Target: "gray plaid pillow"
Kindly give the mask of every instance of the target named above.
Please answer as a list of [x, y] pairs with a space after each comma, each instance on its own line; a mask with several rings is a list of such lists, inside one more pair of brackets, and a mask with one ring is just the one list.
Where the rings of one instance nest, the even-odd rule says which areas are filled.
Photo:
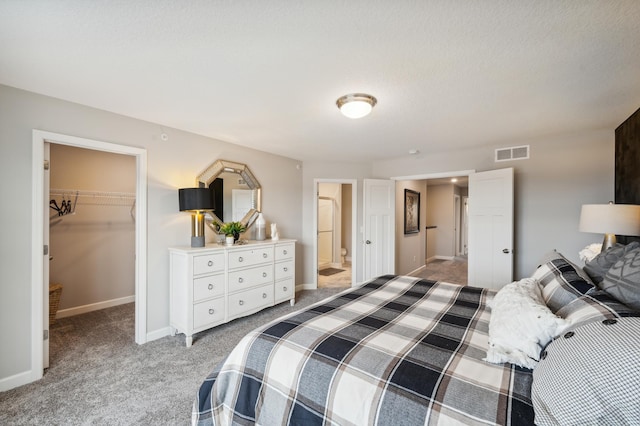
[[640, 248], [635, 249], [627, 252], [624, 257], [614, 264], [607, 272], [600, 286], [605, 291], [616, 299], [634, 309], [640, 312]]

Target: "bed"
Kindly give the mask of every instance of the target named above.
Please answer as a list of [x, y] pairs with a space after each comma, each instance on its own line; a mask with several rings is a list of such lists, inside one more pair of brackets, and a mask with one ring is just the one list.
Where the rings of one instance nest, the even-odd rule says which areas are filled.
[[[564, 418], [554, 405], [563, 384], [551, 383], [559, 370], [573, 371], [581, 356], [574, 357], [568, 365], [558, 365], [569, 357], [555, 355], [567, 351], [566, 344], [582, 344], [582, 329], [596, 324], [609, 330], [640, 330], [640, 322], [624, 322], [638, 319], [638, 312], [597, 288], [565, 258], [548, 259], [536, 272], [535, 282], [539, 284], [546, 309], [563, 314], [571, 327], [562, 329], [562, 333], [576, 333], [576, 339], [558, 337], [543, 344], [534, 370], [508, 362], [490, 363], [485, 360], [489, 347], [492, 309], [490, 305], [497, 293], [493, 290], [393, 275], [382, 276], [270, 323], [248, 334], [200, 385], [192, 411], [192, 423], [198, 425], [256, 424], [330, 425], [375, 424], [384, 425], [489, 424], [514, 425], [553, 424]], [[622, 388], [631, 387], [629, 411], [621, 416], [623, 421], [640, 415], [637, 405], [639, 372], [621, 374]], [[639, 333], [635, 342], [623, 337], [623, 349], [615, 352], [625, 359], [615, 360], [614, 364], [639, 362]], [[575, 395], [566, 403], [580, 411], [580, 400], [592, 401], [578, 392], [566, 391]], [[584, 355], [586, 364], [598, 357], [613, 359], [606, 346], [603, 353]], [[539, 369], [539, 387], [532, 386]], [[602, 339], [601, 330], [596, 329], [594, 339]], [[602, 325], [602, 321], [621, 324], [615, 326]], [[571, 386], [586, 386], [573, 380]]]

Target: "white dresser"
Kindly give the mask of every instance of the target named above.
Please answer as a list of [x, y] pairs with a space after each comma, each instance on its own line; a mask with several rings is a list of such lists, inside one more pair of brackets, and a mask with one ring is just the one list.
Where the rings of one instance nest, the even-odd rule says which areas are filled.
[[185, 334], [187, 347], [191, 347], [193, 334], [227, 322], [234, 319], [252, 314], [260, 310], [288, 300], [293, 307], [295, 300], [295, 240], [264, 241], [252, 241], [242, 245], [227, 246], [212, 244], [202, 248], [180, 247], [169, 248], [170, 260], [170, 325], [173, 336], [176, 332]]

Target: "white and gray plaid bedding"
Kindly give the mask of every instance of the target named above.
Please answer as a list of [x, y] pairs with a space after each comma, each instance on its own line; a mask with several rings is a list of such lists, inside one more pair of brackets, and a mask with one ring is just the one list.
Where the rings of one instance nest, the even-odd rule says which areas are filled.
[[496, 365], [481, 361], [486, 354], [490, 312], [485, 303], [496, 293], [491, 290], [423, 280], [400, 276], [383, 276], [301, 311], [289, 315], [247, 335], [201, 386], [194, 404], [192, 420], [194, 424], [329, 425], [371, 424], [386, 425], [486, 424], [533, 425], [534, 414], [530, 399], [531, 371], [507, 364]]

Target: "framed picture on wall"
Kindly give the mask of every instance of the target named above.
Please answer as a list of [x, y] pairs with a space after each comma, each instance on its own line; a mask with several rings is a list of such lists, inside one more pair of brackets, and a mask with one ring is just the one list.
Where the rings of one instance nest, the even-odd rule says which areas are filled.
[[405, 194], [404, 205], [404, 234], [420, 233], [420, 193], [408, 189], [403, 190]]

